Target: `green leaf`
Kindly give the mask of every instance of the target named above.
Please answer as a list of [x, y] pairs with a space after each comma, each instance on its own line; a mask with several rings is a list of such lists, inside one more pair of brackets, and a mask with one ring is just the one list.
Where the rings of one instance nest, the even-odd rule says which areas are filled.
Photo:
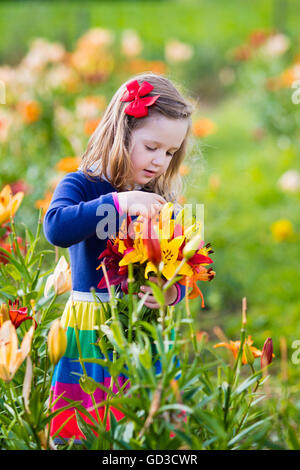
[[228, 446], [232, 446], [233, 445], [237, 442], [243, 437], [249, 433], [254, 429], [260, 426], [268, 421], [273, 417], [270, 416], [262, 420], [256, 422], [239, 433], [232, 439], [228, 442]]
[[292, 426], [289, 424], [287, 424], [288, 435], [291, 446], [293, 450], [300, 450], [300, 442], [296, 433]]
[[84, 435], [85, 439], [82, 440], [82, 444], [88, 449], [90, 449], [95, 441], [96, 437], [92, 431], [91, 428], [92, 426], [86, 423], [77, 410], [75, 409], [76, 418], [78, 426], [80, 430]]
[[258, 371], [239, 385], [233, 393], [234, 397], [236, 395], [238, 395], [248, 388], [254, 383], [258, 381], [262, 376], [262, 372], [260, 371]]
[[210, 432], [214, 433], [220, 438], [218, 439], [225, 440], [226, 438], [226, 433], [223, 427], [211, 413], [210, 414], [201, 410], [198, 409], [194, 411], [194, 415], [197, 419], [201, 426], [206, 425]]
[[16, 281], [20, 280], [22, 277], [21, 273], [19, 271], [15, 266], [11, 264], [7, 264], [5, 267], [6, 272]]
[[163, 294], [162, 290], [158, 285], [153, 282], [149, 281], [147, 281], [146, 284], [151, 286], [152, 288], [153, 294], [156, 300], [160, 306], [163, 306], [165, 302], [164, 294]]
[[186, 405], [176, 404], [172, 404], [168, 405], [165, 405], [159, 408], [158, 413], [163, 413], [164, 411], [173, 410], [179, 411], [183, 411], [187, 413], [192, 415], [194, 412], [194, 410], [190, 407]]

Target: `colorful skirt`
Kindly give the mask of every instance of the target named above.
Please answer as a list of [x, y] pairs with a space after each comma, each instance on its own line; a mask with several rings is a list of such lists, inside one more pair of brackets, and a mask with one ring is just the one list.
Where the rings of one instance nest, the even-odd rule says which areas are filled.
[[[100, 349], [96, 344], [98, 336], [95, 326], [99, 325], [99, 307], [102, 308], [101, 304], [94, 302], [92, 294], [73, 291], [65, 307], [61, 320], [62, 327], [66, 328], [67, 338], [67, 350], [55, 367], [51, 385], [52, 395], [52, 412], [70, 404], [64, 397], [76, 401], [80, 401], [82, 406], [97, 420], [97, 412], [92, 409], [94, 405], [90, 394], [84, 392], [79, 383], [80, 378], [83, 374], [83, 370], [79, 361], [79, 355], [75, 333], [75, 323], [74, 312], [72, 308], [72, 299], [75, 310], [76, 322], [78, 330], [82, 359], [93, 358], [105, 359]], [[80, 439], [84, 437], [77, 424], [75, 408], [70, 408], [57, 414], [51, 421], [50, 434], [56, 444], [75, 437], [75, 443], [80, 443]], [[86, 374], [109, 389], [111, 385], [111, 377], [107, 368], [98, 364], [85, 362]], [[107, 392], [97, 388], [93, 395], [97, 404], [106, 400]], [[109, 411], [114, 414], [117, 421], [125, 415], [111, 406]], [[129, 378], [122, 374], [117, 377], [121, 388]], [[105, 406], [98, 408], [100, 419], [104, 418]], [[160, 372], [161, 365], [159, 361], [155, 364], [156, 374]], [[97, 295], [103, 302], [108, 301], [106, 294]], [[91, 422], [84, 414], [76, 410], [87, 423]], [[114, 382], [112, 392], [117, 394], [118, 388]], [[106, 430], [110, 429], [109, 414], [108, 416]], [[112, 350], [107, 354], [112, 362]], [[125, 384], [124, 390], [130, 387], [130, 383]]]

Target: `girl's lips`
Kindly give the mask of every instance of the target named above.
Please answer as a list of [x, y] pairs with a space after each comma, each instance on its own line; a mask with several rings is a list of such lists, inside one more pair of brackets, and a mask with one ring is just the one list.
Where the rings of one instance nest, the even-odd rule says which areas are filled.
[[147, 174], [152, 176], [156, 174], [156, 172], [154, 172], [144, 169], [144, 170]]

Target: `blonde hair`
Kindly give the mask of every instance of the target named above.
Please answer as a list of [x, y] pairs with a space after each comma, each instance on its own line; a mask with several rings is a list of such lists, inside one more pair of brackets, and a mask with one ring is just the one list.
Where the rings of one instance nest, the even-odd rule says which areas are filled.
[[[84, 172], [87, 178], [100, 177], [102, 173], [118, 191], [134, 190], [134, 184], [127, 185], [133, 170], [129, 150], [132, 131], [142, 127], [145, 123], [145, 119], [158, 113], [170, 119], [188, 119], [187, 133], [180, 147], [173, 156], [165, 174], [155, 178], [143, 186], [143, 190], [154, 192], [161, 195], [168, 201], [175, 202], [182, 189], [182, 183], [179, 169], [184, 159], [187, 149], [187, 140], [190, 133], [192, 124], [191, 115], [194, 109], [192, 104], [186, 100], [168, 78], [150, 72], [136, 75], [122, 85], [113, 96], [98, 126], [90, 138], [86, 150], [83, 155], [79, 169]], [[145, 80], [155, 87], [148, 96], [161, 95], [152, 106], [148, 107], [148, 115], [143, 118], [136, 118], [123, 112], [128, 103], [119, 101], [126, 90], [126, 84], [133, 80], [137, 80], [140, 84]], [[88, 171], [92, 164], [96, 164], [93, 175]]]

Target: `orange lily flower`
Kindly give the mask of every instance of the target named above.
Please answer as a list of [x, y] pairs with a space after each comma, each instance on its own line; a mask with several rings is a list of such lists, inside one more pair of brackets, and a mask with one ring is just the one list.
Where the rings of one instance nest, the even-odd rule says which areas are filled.
[[34, 332], [34, 326], [31, 326], [30, 328], [23, 338], [20, 349], [18, 349], [18, 339], [16, 330], [11, 321], [5, 321], [0, 329], [0, 378], [6, 382], [10, 382], [21, 365], [30, 352], [32, 339]]
[[200, 296], [202, 300], [201, 307], [204, 308], [205, 306], [203, 294], [197, 284], [197, 281], [208, 281], [212, 280], [216, 273], [212, 269], [212, 268], [207, 269], [203, 266], [199, 266], [198, 268], [199, 272], [195, 272], [192, 277], [187, 277], [186, 279], [182, 279], [178, 281], [180, 283], [188, 288], [188, 287], [192, 287], [192, 291], [188, 294], [188, 299], [193, 299], [199, 296]]
[[[240, 346], [240, 341], [231, 341], [231, 339], [229, 343], [224, 342], [216, 344], [213, 346], [214, 348], [221, 347], [225, 347], [230, 350], [233, 354], [233, 355], [236, 360]], [[262, 353], [262, 351], [253, 346], [252, 347], [253, 341], [250, 335], [245, 341], [245, 345], [246, 344], [249, 346], [250, 350], [254, 357], [254, 358], [261, 357]], [[245, 351], [245, 349], [243, 346], [242, 362], [243, 364], [247, 364], [247, 359]]]

